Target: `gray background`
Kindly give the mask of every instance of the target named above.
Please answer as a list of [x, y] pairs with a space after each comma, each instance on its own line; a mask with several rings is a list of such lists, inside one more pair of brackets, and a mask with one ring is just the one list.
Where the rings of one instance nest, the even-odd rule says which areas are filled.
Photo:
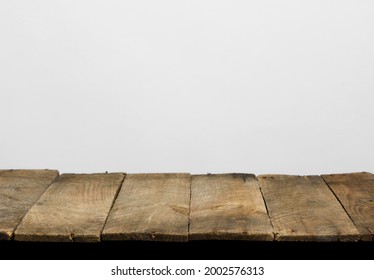
[[130, 172], [234, 172], [310, 174], [359, 171], [374, 171], [373, 95], [374, 91], [374, 1], [243, 1], [177, 1], [173, 0], [95, 1], [90, 0], [34, 1], [0, 1], [0, 168], [56, 168], [63, 172], [125, 171]]

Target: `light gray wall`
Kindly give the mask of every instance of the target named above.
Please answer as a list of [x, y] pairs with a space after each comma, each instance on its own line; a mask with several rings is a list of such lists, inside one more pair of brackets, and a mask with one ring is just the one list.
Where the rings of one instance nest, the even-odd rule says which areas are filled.
[[90, 0], [36, 1], [0, 1], [0, 168], [56, 168], [63, 172], [125, 171], [132, 172], [233, 172], [312, 174], [364, 170], [374, 172], [374, 1], [294, 1], [200, 0], [177, 1], [173, 0], [95, 1]]

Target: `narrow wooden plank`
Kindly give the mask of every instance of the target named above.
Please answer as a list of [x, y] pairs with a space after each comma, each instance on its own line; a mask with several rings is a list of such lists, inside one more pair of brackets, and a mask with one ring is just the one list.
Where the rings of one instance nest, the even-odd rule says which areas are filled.
[[270, 218], [275, 230], [276, 240], [293, 241], [355, 241], [359, 240], [359, 233], [355, 226], [333, 194], [320, 176], [300, 176], [278, 175], [263, 175], [258, 177], [263, 195], [269, 212]]
[[188, 222], [190, 191], [190, 174], [185, 174], [128, 174], [124, 182], [121, 190], [110, 214], [102, 236], [103, 240], [145, 240], [168, 241], [187, 241], [188, 233]]
[[366, 241], [374, 241], [374, 174], [366, 172], [359, 173], [341, 174], [321, 175], [339, 200], [351, 218], [361, 234], [361, 240]]
[[111, 173], [107, 174], [63, 174], [49, 187], [27, 214], [15, 232], [15, 240], [26, 241], [45, 241], [68, 242], [76, 241], [81, 242], [98, 242], [108, 214], [124, 178], [124, 174], [116, 173]]
[[189, 239], [194, 240], [216, 239], [227, 240], [267, 240], [272, 241], [274, 237], [272, 228], [256, 177], [250, 174], [221, 174], [217, 175], [198, 175], [192, 176], [191, 193], [191, 203], [190, 222]]
[[58, 171], [54, 170], [1, 170], [0, 173], [0, 240], [8, 240], [12, 239], [15, 230], [23, 218], [29, 210], [40, 197], [47, 188], [58, 175]]

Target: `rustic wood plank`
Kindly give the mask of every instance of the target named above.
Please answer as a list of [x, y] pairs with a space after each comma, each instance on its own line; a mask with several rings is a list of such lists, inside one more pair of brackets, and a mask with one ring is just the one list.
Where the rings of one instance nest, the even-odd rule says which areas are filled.
[[366, 172], [359, 173], [341, 174], [322, 175], [323, 178], [329, 186], [343, 206], [346, 211], [351, 218], [361, 234], [361, 240], [366, 241], [374, 241], [374, 174]]
[[26, 241], [45, 241], [68, 242], [76, 241], [81, 242], [98, 242], [108, 214], [120, 187], [125, 175], [118, 173], [111, 173], [107, 174], [63, 174], [48, 188], [27, 214], [15, 232], [15, 240]]
[[256, 177], [250, 174], [220, 174], [216, 175], [198, 175], [192, 176], [191, 193], [191, 203], [190, 222], [189, 239], [194, 240], [214, 239], [229, 240], [267, 240], [272, 241], [274, 237], [272, 228]]
[[8, 240], [12, 239], [15, 230], [23, 218], [29, 210], [58, 175], [58, 171], [54, 170], [1, 170], [0, 173], [0, 240]]
[[300, 176], [278, 175], [263, 175], [258, 177], [263, 195], [269, 212], [270, 218], [275, 230], [276, 240], [293, 241], [357, 241], [359, 238], [359, 233], [355, 226], [333, 194], [320, 176]]
[[188, 233], [188, 222], [190, 191], [190, 174], [185, 174], [128, 174], [124, 182], [121, 190], [110, 214], [102, 236], [103, 240], [146, 240], [169, 241], [187, 241]]

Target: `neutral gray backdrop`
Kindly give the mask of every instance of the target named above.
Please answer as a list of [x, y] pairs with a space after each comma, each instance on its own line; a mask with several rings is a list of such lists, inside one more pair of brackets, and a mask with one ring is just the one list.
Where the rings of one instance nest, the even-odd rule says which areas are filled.
[[183, 1], [148, 0], [120, 1], [66, 0], [62, 1], [28, 0], [0, 1], [0, 169], [17, 168], [56, 168], [63, 172], [125, 171], [130, 172], [235, 172], [310, 174], [374, 170], [374, 1], [328, 1], [324, 0], [302, 1], [193, 0]]

